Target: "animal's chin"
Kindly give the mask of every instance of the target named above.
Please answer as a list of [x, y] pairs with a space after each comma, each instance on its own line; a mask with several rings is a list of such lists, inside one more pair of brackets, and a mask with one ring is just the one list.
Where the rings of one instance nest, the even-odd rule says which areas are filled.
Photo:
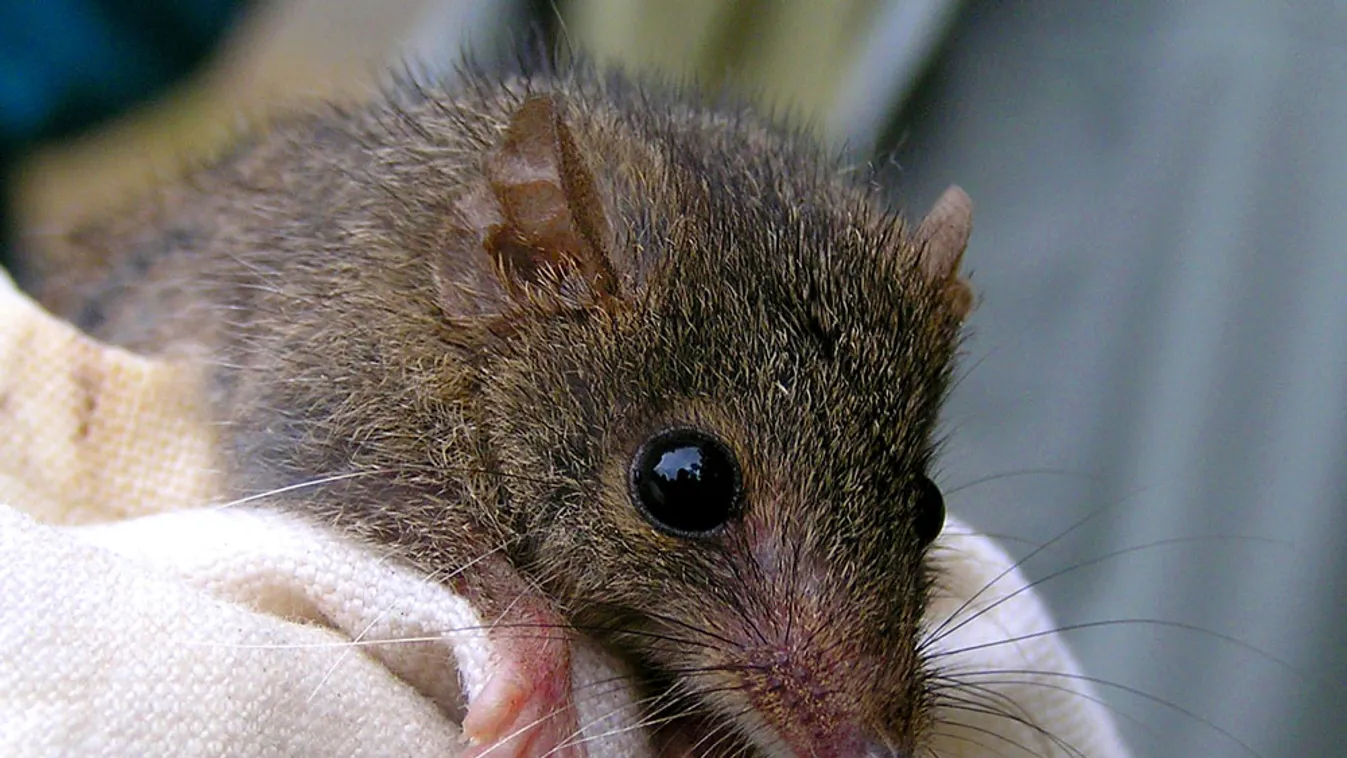
[[816, 756], [826, 756], [840, 758], [901, 758], [900, 754], [866, 740], [843, 740], [848, 744], [834, 744], [824, 748], [810, 747], [797, 751], [781, 744], [769, 750], [755, 746], [740, 736], [737, 730], [725, 722], [693, 717], [681, 717], [665, 724], [655, 731], [653, 741], [656, 753], [661, 758], [800, 758]]
[[765, 758], [765, 754], [743, 739], [732, 726], [724, 722], [691, 716], [684, 716], [670, 721], [656, 729], [652, 738], [658, 757], [663, 758], [719, 758], [731, 756], [743, 756], [747, 758]]

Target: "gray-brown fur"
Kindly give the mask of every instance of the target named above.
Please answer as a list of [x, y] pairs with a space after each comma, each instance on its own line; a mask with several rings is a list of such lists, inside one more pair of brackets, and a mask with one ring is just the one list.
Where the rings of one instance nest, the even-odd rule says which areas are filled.
[[[96, 335], [139, 349], [201, 362], [215, 398], [232, 490], [250, 494], [332, 475], [373, 472], [291, 495], [286, 502], [397, 551], [428, 572], [445, 577], [497, 544], [578, 625], [686, 693], [733, 687], [704, 701], [713, 721], [755, 706], [738, 724], [769, 752], [781, 750], [770, 729], [827, 730], [827, 721], [850, 722], [904, 751], [920, 743], [929, 713], [916, 632], [929, 579], [913, 527], [913, 480], [931, 465], [933, 427], [948, 384], [966, 299], [947, 251], [922, 252], [917, 235], [888, 209], [863, 172], [848, 172], [808, 143], [735, 108], [715, 110], [577, 73], [498, 82], [480, 77], [449, 93], [403, 85], [365, 106], [290, 117], [245, 140], [231, 154], [120, 218], [83, 228], [73, 239], [110, 264], [92, 289], [49, 295]], [[594, 184], [601, 251], [612, 281], [581, 277], [566, 266], [522, 286], [489, 255], [469, 211], [483, 202], [487, 162], [528, 93], [550, 95]], [[630, 503], [626, 471], [637, 446], [653, 432], [674, 423], [701, 426], [723, 437], [742, 463], [747, 494], [745, 517], [714, 540], [682, 540], [653, 530]], [[725, 666], [706, 676], [671, 676], [660, 671]], [[802, 592], [801, 577], [822, 575], [819, 585]]]

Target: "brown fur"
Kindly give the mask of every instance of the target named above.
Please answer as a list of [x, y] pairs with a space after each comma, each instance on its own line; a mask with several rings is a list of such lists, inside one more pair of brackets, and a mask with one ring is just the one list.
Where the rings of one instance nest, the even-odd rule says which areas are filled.
[[[297, 492], [287, 503], [386, 546], [427, 571], [444, 577], [496, 545], [582, 629], [594, 632], [660, 682], [672, 683], [712, 720], [733, 717], [740, 730], [775, 755], [785, 742], [848, 740], [847, 724], [902, 751], [920, 744], [930, 713], [917, 632], [930, 578], [914, 524], [913, 481], [931, 465], [933, 428], [948, 382], [969, 292], [955, 281], [959, 250], [933, 249], [891, 212], [863, 172], [845, 171], [804, 139], [778, 131], [738, 107], [709, 108], [582, 73], [497, 80], [476, 77], [451, 93], [403, 85], [364, 106], [291, 117], [242, 142], [232, 154], [121, 218], [84, 228], [72, 240], [109, 265], [89, 289], [47, 295], [97, 335], [146, 351], [201, 361], [215, 396], [233, 491], [246, 495], [341, 473], [367, 475]], [[715, 539], [685, 540], [654, 531], [630, 503], [626, 471], [637, 446], [653, 432], [677, 423], [713, 430], [742, 462], [747, 497], [744, 517]], [[509, 129], [532, 93], [554, 106], [559, 120], [556, 154], [571, 215], [557, 215], [563, 234], [546, 244], [510, 213]]]

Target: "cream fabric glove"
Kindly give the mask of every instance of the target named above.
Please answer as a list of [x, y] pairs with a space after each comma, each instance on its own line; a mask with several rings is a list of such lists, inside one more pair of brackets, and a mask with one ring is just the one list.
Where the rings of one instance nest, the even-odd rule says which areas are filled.
[[[461, 597], [342, 535], [263, 508], [213, 505], [209, 426], [187, 379], [174, 368], [98, 344], [42, 311], [0, 275], [0, 735], [0, 756], [452, 756], [460, 750], [458, 721], [493, 669], [492, 651], [473, 608]], [[1032, 727], [995, 717], [950, 711], [936, 750], [940, 756], [1125, 756], [1113, 725], [1084, 682], [1045, 609], [1032, 592], [1015, 593], [1025, 581], [994, 544], [951, 519], [940, 549], [949, 572], [929, 619], [938, 623], [998, 576], [1002, 577], [969, 610], [992, 607], [942, 642], [946, 649], [971, 648], [945, 662], [950, 671], [1033, 670], [1045, 675], [1005, 675], [1018, 684], [991, 685]], [[577, 708], [591, 757], [650, 755], [641, 731], [629, 728], [639, 717], [619, 665], [582, 641], [572, 662]]]

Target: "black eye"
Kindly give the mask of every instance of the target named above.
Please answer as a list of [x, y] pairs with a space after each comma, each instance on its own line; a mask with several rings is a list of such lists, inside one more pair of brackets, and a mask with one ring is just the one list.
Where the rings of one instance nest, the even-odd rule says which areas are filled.
[[742, 499], [740, 470], [734, 456], [722, 442], [707, 433], [694, 429], [680, 428], [659, 433], [645, 442], [635, 456], [630, 472], [630, 492], [635, 506], [655, 528], [675, 536], [700, 537], [714, 532], [738, 514]]
[[915, 506], [915, 527], [916, 533], [923, 546], [931, 544], [940, 534], [943, 528], [945, 519], [945, 508], [942, 494], [936, 485], [927, 477], [919, 476], [915, 482], [916, 493]]

